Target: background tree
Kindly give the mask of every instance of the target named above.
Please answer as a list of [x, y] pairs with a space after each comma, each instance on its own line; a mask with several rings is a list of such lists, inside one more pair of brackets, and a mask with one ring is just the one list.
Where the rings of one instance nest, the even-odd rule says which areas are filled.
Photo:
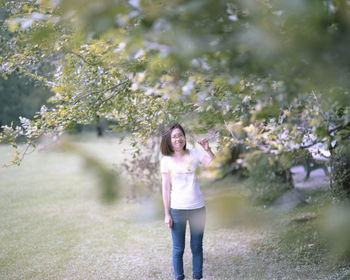
[[43, 104], [45, 104], [50, 95], [48, 91], [44, 89], [39, 87], [35, 87], [32, 81], [27, 78], [22, 78], [12, 74], [7, 80], [1, 79], [0, 82], [0, 120], [3, 125], [10, 125], [12, 121], [14, 125], [20, 125], [19, 117], [33, 118], [34, 114], [38, 111]]
[[[4, 125], [10, 125], [12, 121], [14, 125], [20, 125], [19, 116], [28, 118], [32, 118], [34, 115], [46, 101], [50, 95], [49, 90], [40, 87], [40, 83], [27, 77], [22, 77], [17, 74], [11, 74], [5, 81], [4, 77], [0, 79], [0, 122]], [[3, 53], [3, 49], [6, 45], [7, 41], [11, 40], [11, 35], [6, 28], [5, 21], [10, 15], [6, 9], [2, 8], [0, 11], [0, 20], [1, 24], [0, 31], [0, 44], [1, 48], [0, 55]]]

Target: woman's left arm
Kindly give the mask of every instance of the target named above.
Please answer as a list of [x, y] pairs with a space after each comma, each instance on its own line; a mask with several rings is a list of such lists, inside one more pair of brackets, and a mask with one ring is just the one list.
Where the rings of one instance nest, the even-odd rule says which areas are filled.
[[207, 139], [205, 138], [203, 138], [197, 141], [197, 143], [201, 145], [204, 150], [207, 154], [208, 155], [204, 157], [201, 162], [205, 165], [208, 166], [212, 162], [215, 157], [215, 155], [212, 151], [209, 145], [209, 143]]

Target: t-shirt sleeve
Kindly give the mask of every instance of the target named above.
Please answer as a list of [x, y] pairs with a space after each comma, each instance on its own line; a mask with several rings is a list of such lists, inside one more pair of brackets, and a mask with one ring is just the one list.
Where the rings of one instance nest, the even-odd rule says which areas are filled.
[[160, 172], [163, 173], [169, 173], [169, 169], [168, 165], [167, 160], [164, 156], [161, 160], [160, 165]]

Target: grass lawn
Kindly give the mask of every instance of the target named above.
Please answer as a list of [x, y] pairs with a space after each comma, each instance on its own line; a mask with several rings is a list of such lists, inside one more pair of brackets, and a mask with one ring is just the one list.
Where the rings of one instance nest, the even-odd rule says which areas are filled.
[[[98, 188], [94, 175], [87, 171], [79, 156], [52, 149], [47, 149], [40, 152], [36, 151], [26, 157], [20, 167], [0, 168], [0, 279], [173, 279], [171, 260], [171, 235], [164, 225], [160, 208], [160, 194], [155, 195], [156, 204], [147, 201], [127, 203], [123, 198], [110, 205], [102, 204], [98, 198]], [[205, 279], [350, 279], [350, 271], [349, 267], [329, 264], [321, 257], [326, 254], [317, 243], [317, 236], [312, 240], [304, 240], [312, 231], [312, 221], [302, 224], [290, 222], [304, 213], [308, 213], [317, 211], [313, 204], [294, 210], [279, 220], [275, 227], [259, 227], [239, 225], [232, 227], [219, 227], [209, 221], [205, 234], [204, 247], [205, 260], [204, 269]], [[130, 154], [122, 149], [128, 149], [128, 144], [121, 144], [113, 138], [80, 140], [79, 147], [97, 157], [112, 168]], [[191, 271], [191, 257], [188, 236], [184, 259], [186, 276], [190, 279]], [[0, 164], [10, 161], [9, 154], [11, 150], [8, 146], [0, 145]], [[212, 211], [209, 203], [206, 212]], [[303, 243], [316, 245], [309, 246]]]

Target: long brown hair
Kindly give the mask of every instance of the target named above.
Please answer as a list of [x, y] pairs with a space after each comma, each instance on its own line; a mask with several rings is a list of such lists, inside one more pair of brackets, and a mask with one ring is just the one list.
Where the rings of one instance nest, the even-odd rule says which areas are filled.
[[[182, 132], [185, 138], [185, 132], [182, 126], [178, 123], [171, 123], [173, 124], [169, 124], [167, 128], [162, 134], [161, 145], [160, 144], [161, 153], [166, 156], [169, 156], [173, 154], [174, 152], [171, 142], [171, 134], [174, 129], [179, 128]], [[185, 144], [183, 149], [186, 150], [186, 137], [185, 140]]]

